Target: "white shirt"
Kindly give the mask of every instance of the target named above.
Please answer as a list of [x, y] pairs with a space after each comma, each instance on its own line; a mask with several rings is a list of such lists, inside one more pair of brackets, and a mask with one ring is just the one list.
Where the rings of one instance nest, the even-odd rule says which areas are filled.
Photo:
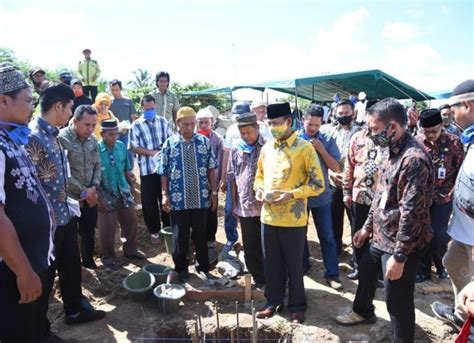
[[355, 111], [357, 111], [357, 115], [356, 120], [358, 123], [363, 122], [365, 122], [366, 110], [367, 101], [366, 100], [364, 101], [358, 101], [355, 106]]
[[[459, 175], [456, 181], [453, 203], [453, 214], [448, 227], [448, 233], [454, 240], [474, 247], [474, 218], [470, 217], [465, 213], [462, 210], [456, 202], [456, 189], [459, 185]], [[462, 185], [465, 187], [471, 187], [474, 182], [474, 145], [472, 145], [468, 151], [459, 173], [464, 173], [471, 182], [471, 185]], [[473, 195], [474, 193], [474, 189], [469, 189]]]

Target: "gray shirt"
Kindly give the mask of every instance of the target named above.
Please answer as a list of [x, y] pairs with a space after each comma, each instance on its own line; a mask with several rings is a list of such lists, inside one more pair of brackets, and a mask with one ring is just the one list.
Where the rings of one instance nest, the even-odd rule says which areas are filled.
[[164, 117], [168, 121], [174, 130], [173, 112], [174, 114], [179, 110], [180, 106], [176, 95], [168, 90], [163, 95], [159, 91], [153, 95], [156, 101], [157, 109], [157, 114]]
[[135, 105], [134, 105], [133, 101], [127, 98], [121, 97], [123, 98], [115, 99], [113, 100], [111, 105], [110, 110], [116, 116], [120, 122], [127, 120], [132, 121], [131, 115], [136, 113]]

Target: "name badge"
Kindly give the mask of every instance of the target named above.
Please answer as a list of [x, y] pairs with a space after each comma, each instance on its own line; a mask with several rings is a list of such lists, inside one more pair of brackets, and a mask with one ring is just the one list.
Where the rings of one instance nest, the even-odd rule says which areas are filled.
[[438, 179], [445, 179], [446, 175], [446, 169], [444, 167], [440, 167], [438, 170]]
[[381, 196], [381, 197], [380, 201], [379, 206], [381, 209], [385, 209], [386, 204], [387, 202], [388, 196], [388, 192], [386, 191], [384, 191]]

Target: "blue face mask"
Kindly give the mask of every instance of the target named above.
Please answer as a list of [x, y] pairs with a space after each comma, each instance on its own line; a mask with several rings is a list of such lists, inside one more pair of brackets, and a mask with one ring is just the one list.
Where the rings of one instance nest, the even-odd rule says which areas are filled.
[[251, 154], [255, 148], [255, 145], [251, 145], [247, 144], [244, 140], [241, 139], [239, 143], [237, 149], [245, 153]]
[[470, 144], [474, 143], [474, 125], [472, 125], [465, 130], [464, 130], [460, 138], [463, 145], [464, 144]]
[[146, 109], [148, 110], [144, 110], [143, 115], [146, 120], [153, 120], [156, 116], [156, 109]]
[[10, 139], [18, 145], [27, 145], [28, 143], [29, 136], [31, 132], [31, 131], [27, 125], [24, 125], [13, 123], [2, 121], [0, 121], [0, 124], [16, 127], [11, 131], [4, 129], [4, 132], [8, 135]]

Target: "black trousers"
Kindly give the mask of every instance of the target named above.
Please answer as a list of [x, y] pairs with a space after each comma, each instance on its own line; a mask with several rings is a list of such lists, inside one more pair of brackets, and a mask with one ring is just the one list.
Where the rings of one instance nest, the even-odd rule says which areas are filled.
[[392, 281], [385, 278], [386, 268], [386, 262], [392, 255], [372, 247], [362, 254], [359, 266], [359, 281], [353, 306], [353, 311], [365, 318], [370, 318], [375, 315], [373, 301], [375, 294], [379, 269], [382, 268], [384, 276], [385, 292], [385, 300], [388, 311], [390, 315], [394, 342], [414, 342], [415, 320], [414, 293], [416, 275], [418, 268], [420, 259], [417, 253], [409, 255], [404, 267], [403, 273], [400, 279]]
[[342, 252], [342, 241], [344, 225], [344, 210], [348, 217], [350, 223], [352, 223], [352, 219], [351, 210], [344, 205], [343, 200], [343, 193], [342, 188], [338, 188], [330, 185], [331, 192], [332, 194], [331, 207], [332, 221], [334, 233], [335, 241], [336, 239], [337, 253], [339, 256]]
[[303, 266], [302, 262], [306, 233], [306, 227], [280, 227], [263, 224], [263, 241], [264, 263], [264, 270], [266, 283], [265, 294], [267, 301], [266, 305], [276, 307], [283, 304], [287, 283], [287, 279], [289, 278], [288, 286], [289, 290], [288, 303], [288, 309], [291, 313], [304, 311], [306, 304], [305, 292], [303, 280]]
[[80, 256], [76, 231], [76, 222], [73, 220], [66, 225], [57, 227], [54, 239], [55, 251], [55, 260], [49, 269], [49, 281], [47, 291], [49, 296], [54, 284], [54, 280], [57, 270], [59, 278], [59, 284], [64, 307], [65, 314], [70, 315], [78, 313], [81, 309], [82, 289], [81, 290], [82, 274]]
[[196, 268], [198, 271], [207, 272], [209, 271], [209, 265], [207, 243], [207, 213], [208, 209], [191, 209], [189, 210], [171, 211], [171, 220], [173, 231], [173, 253], [172, 255], [175, 266], [175, 271], [179, 273], [188, 270], [189, 260], [188, 261], [189, 244], [190, 230], [192, 227], [192, 234], [196, 252], [196, 257], [197, 263]]
[[161, 177], [157, 174], [150, 174], [152, 175], [141, 176], [141, 186], [140, 184], [142, 207], [144, 220], [150, 234], [160, 233], [161, 227], [160, 217], [164, 227], [170, 226], [170, 215], [162, 210]]
[[27, 304], [19, 304], [20, 294], [17, 287], [16, 276], [9, 268], [5, 262], [0, 262], [0, 342], [5, 343], [31, 343], [46, 342], [46, 319], [45, 315], [48, 310], [43, 308], [48, 301], [48, 295], [45, 289], [48, 282], [48, 270], [38, 273], [42, 284], [43, 290], [42, 295], [36, 300]]
[[245, 255], [245, 262], [248, 270], [252, 276], [255, 282], [263, 284], [265, 283], [263, 260], [262, 239], [261, 230], [262, 232], [262, 227], [260, 217], [239, 217], [242, 235], [244, 253]]
[[96, 102], [95, 101], [95, 99], [98, 93], [98, 86], [84, 86], [83, 89], [84, 95], [89, 97], [92, 99], [92, 103]]
[[217, 211], [212, 211], [209, 207], [207, 214], [207, 242], [213, 242], [216, 240], [217, 226], [218, 226]]
[[[352, 207], [352, 213], [351, 234], [351, 238], [353, 238], [355, 233], [361, 229], [367, 219], [370, 208], [370, 205], [360, 204], [353, 202]], [[358, 265], [362, 255], [365, 251], [369, 249], [370, 245], [368, 239], [361, 248], [357, 248], [353, 245], [353, 253], [351, 261], [352, 261], [355, 270], [358, 269]]]
[[81, 250], [82, 262], [84, 266], [86, 266], [94, 263], [95, 236], [95, 230], [97, 223], [98, 214], [97, 210], [97, 206], [91, 207], [84, 201], [81, 208], [81, 216], [78, 220], [78, 230], [81, 237]]

